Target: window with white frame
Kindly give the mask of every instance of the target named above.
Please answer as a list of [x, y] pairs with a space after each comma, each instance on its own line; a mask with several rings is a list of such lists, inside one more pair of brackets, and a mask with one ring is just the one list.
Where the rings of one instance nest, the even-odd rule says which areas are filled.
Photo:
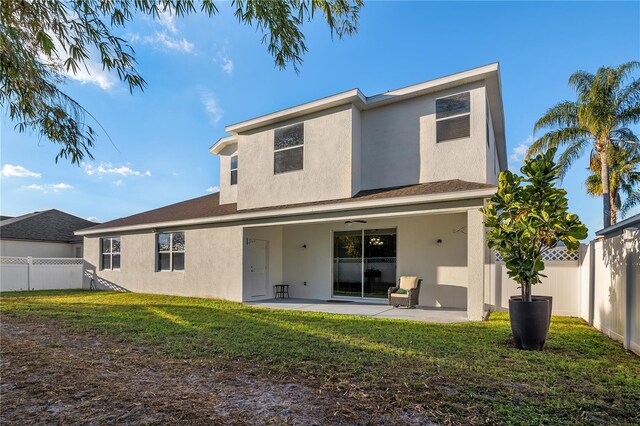
[[239, 156], [235, 155], [230, 158], [230, 184], [232, 185], [236, 185], [237, 183], [238, 171], [238, 157]]
[[442, 98], [436, 100], [436, 142], [465, 138], [470, 136], [470, 91]]
[[304, 122], [274, 130], [274, 174], [284, 173], [303, 169], [304, 145]]
[[121, 250], [120, 237], [105, 237], [101, 239], [101, 270], [120, 270]]
[[184, 232], [173, 232], [171, 233], [159, 233], [157, 236], [157, 271], [183, 271], [185, 263], [185, 236]]

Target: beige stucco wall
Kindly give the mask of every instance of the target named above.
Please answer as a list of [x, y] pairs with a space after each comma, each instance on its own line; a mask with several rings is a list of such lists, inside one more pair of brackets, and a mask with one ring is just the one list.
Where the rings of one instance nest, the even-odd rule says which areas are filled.
[[497, 178], [500, 171], [497, 154], [497, 151], [495, 143], [495, 136], [493, 127], [493, 123], [491, 118], [490, 109], [486, 108], [487, 119], [488, 139], [489, 142], [486, 146], [486, 175], [487, 183], [497, 184], [498, 178]]
[[[390, 228], [397, 227], [397, 275], [417, 275], [423, 279], [419, 303], [426, 306], [467, 307], [467, 236], [462, 232], [453, 233], [467, 225], [466, 213], [419, 216], [369, 220], [365, 228]], [[285, 226], [283, 230], [283, 281], [291, 286], [291, 296], [299, 298], [328, 299], [332, 294], [332, 231], [362, 229], [356, 226], [348, 227], [342, 222], [310, 224]], [[440, 247], [436, 243], [438, 239], [444, 240]]]
[[[244, 209], [351, 197], [352, 192], [351, 179], [352, 143], [352, 105], [346, 105], [304, 117], [299, 119], [238, 136], [238, 150], [239, 160], [238, 209]], [[304, 164], [302, 170], [274, 175], [274, 128], [304, 122]]]
[[[238, 184], [232, 186], [230, 182], [231, 180], [230, 171], [231, 157], [238, 154], [237, 143], [224, 148], [219, 155], [220, 161], [220, 204], [237, 203], [237, 192]], [[241, 180], [240, 161], [238, 167], [238, 180]]]
[[[486, 97], [483, 82], [479, 82], [461, 86], [362, 112], [362, 160], [361, 179], [362, 189], [367, 189], [453, 179], [458, 179], [475, 182], [486, 182], [487, 159], [485, 114], [486, 108]], [[436, 143], [435, 100], [438, 98], [470, 90], [471, 100], [470, 138], [466, 138]]]
[[[485, 183], [496, 183], [499, 170], [493, 127], [490, 120], [487, 146], [487, 100], [484, 81], [448, 88], [442, 91], [361, 111], [354, 105], [340, 106], [238, 135], [238, 143], [223, 149], [220, 155], [220, 186], [222, 203], [238, 202], [238, 209], [244, 209], [350, 197], [361, 190], [398, 186], [453, 179]], [[470, 137], [436, 143], [435, 99], [467, 91], [471, 96]], [[304, 163], [303, 170], [274, 175], [274, 128], [305, 122]], [[239, 171], [238, 185], [229, 186], [229, 170], [230, 156], [238, 153]]]
[[[248, 301], [272, 298], [274, 296], [273, 291], [273, 285], [282, 283], [283, 249], [282, 251], [283, 226], [273, 226], [271, 227], [245, 228], [243, 242], [243, 300]], [[248, 281], [250, 275], [248, 271], [252, 261], [248, 247], [249, 244], [248, 239], [255, 239], [268, 241], [268, 277], [267, 294], [263, 297], [254, 297], [253, 295], [259, 293], [252, 288], [252, 283]]]
[[89, 279], [94, 278], [99, 287], [116, 290], [162, 294], [219, 298], [235, 301], [242, 301], [242, 228], [237, 226], [185, 230], [185, 271], [167, 272], [156, 272], [156, 259], [155, 234], [151, 232], [121, 235], [121, 269], [116, 271], [99, 271], [100, 259], [100, 237], [85, 237], [84, 242], [85, 276], [84, 287], [89, 288]]
[[58, 258], [64, 258], [75, 257], [75, 248], [77, 245], [66, 243], [59, 243], [32, 241], [0, 240], [0, 255], [14, 257], [23, 257]]

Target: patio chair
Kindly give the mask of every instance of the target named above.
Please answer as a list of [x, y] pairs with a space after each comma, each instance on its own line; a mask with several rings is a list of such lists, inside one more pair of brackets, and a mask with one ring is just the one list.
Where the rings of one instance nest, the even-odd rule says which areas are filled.
[[398, 286], [388, 288], [388, 294], [389, 304], [396, 307], [403, 306], [407, 308], [411, 308], [418, 305], [420, 287], [422, 280], [414, 276], [401, 276], [398, 282]]

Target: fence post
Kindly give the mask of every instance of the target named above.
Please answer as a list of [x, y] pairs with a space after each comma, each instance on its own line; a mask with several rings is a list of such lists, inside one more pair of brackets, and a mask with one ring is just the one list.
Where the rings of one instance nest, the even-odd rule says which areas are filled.
[[27, 288], [29, 292], [31, 289], [31, 284], [32, 268], [33, 258], [30, 256], [28, 256], [27, 259]]
[[625, 312], [625, 320], [623, 329], [624, 333], [624, 349], [630, 349], [633, 323], [633, 292], [633, 263], [631, 251], [633, 250], [633, 240], [635, 233], [636, 235], [637, 228], [627, 228], [623, 230], [623, 236], [622, 240], [623, 244], [623, 253], [625, 264], [625, 296], [626, 301]]

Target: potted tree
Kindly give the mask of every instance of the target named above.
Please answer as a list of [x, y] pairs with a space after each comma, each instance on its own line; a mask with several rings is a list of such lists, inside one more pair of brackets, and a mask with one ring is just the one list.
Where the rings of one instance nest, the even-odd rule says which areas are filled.
[[578, 249], [581, 239], [587, 238], [587, 228], [576, 215], [568, 212], [568, 202], [565, 189], [555, 187], [559, 168], [553, 160], [557, 149], [549, 149], [547, 152], [525, 161], [521, 169], [522, 176], [506, 171], [500, 172], [498, 190], [486, 207], [480, 209], [485, 217], [485, 224], [488, 228], [488, 247], [498, 252], [502, 257], [508, 272], [508, 276], [519, 284], [521, 291], [521, 297], [509, 299], [510, 321], [516, 347], [522, 349], [539, 350], [543, 348], [548, 332], [551, 306], [548, 298], [532, 296], [532, 286], [541, 282], [540, 277], [546, 277], [541, 273], [544, 269], [543, 254], [563, 242], [569, 251]]

